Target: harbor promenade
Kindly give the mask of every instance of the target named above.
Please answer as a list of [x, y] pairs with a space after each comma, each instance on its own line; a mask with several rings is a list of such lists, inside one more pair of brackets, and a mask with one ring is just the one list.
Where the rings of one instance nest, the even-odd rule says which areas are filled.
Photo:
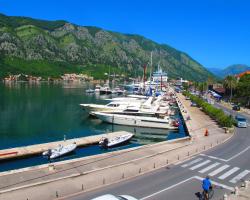
[[[171, 164], [175, 164], [183, 161], [226, 141], [231, 138], [232, 134], [226, 134], [224, 130], [216, 124], [217, 123], [203, 113], [199, 108], [190, 106], [190, 101], [185, 99], [182, 94], [177, 94], [178, 102], [189, 133], [191, 137], [180, 139], [176, 141], [168, 141], [150, 145], [99, 155], [67, 161], [60, 163], [48, 165], [10, 172], [1, 173], [0, 178], [0, 199], [21, 199], [30, 200], [34, 199], [38, 200], [55, 199], [64, 199], [74, 194], [83, 192], [138, 176], [142, 174], [147, 173], [159, 168], [166, 167], [171, 167]], [[206, 128], [208, 131], [208, 136], [204, 136]]]
[[123, 135], [127, 133], [126, 131], [119, 131], [115, 132], [103, 134], [91, 136], [78, 138], [66, 140], [64, 141], [59, 141], [34, 145], [20, 147], [8, 149], [0, 150], [0, 161], [2, 160], [9, 159], [13, 159], [15, 158], [29, 156], [37, 154], [41, 154], [45, 151], [56, 147], [60, 144], [66, 145], [69, 144], [76, 143], [78, 147], [90, 145], [98, 143], [102, 137], [114, 137]]

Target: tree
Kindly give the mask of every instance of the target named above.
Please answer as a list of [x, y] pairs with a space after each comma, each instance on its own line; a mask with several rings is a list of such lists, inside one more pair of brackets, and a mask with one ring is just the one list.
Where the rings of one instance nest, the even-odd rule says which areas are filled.
[[199, 84], [198, 82], [194, 82], [194, 85], [193, 83], [195, 91], [197, 91]]
[[213, 78], [213, 77], [209, 76], [207, 80], [207, 85], [209, 90], [209, 85], [211, 88], [214, 83], [215, 81]]
[[203, 92], [207, 90], [207, 86], [208, 87], [206, 82], [201, 82], [199, 83], [198, 84], [198, 89], [201, 94], [205, 93]]
[[230, 89], [230, 102], [231, 102], [233, 94], [233, 88], [234, 90], [237, 86], [237, 81], [235, 77], [230, 75], [228, 76], [224, 79], [224, 83], [223, 84], [226, 89]]
[[248, 107], [250, 107], [250, 74], [248, 74], [243, 76], [242, 76], [239, 81], [236, 89], [238, 100], [243, 103]]

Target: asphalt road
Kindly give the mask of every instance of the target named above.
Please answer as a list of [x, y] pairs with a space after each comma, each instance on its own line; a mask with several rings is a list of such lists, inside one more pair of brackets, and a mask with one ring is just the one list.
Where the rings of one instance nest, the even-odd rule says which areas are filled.
[[[229, 141], [204, 153], [190, 159], [182, 163], [157, 170], [151, 173], [148, 173], [139, 177], [105, 187], [90, 192], [79, 194], [66, 199], [71, 200], [88, 200], [104, 194], [113, 194], [118, 195], [125, 194], [130, 195], [142, 200], [159, 200], [174, 199], [183, 200], [181, 199], [190, 200], [199, 199], [198, 194], [202, 192], [201, 181], [206, 175], [210, 175], [211, 178], [215, 187], [215, 191], [213, 199], [221, 199], [224, 193], [229, 193], [236, 185], [238, 186], [242, 185], [242, 181], [250, 178], [250, 127], [246, 128], [236, 128], [236, 134]], [[223, 109], [228, 113], [233, 115], [237, 113], [223, 107]], [[250, 115], [243, 115], [248, 118], [249, 123], [250, 121]], [[218, 103], [216, 106], [221, 107]]]

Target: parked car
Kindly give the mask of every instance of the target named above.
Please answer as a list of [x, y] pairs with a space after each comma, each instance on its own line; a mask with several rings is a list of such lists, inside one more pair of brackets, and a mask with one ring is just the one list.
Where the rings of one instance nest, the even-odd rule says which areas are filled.
[[237, 115], [235, 118], [237, 125], [237, 127], [244, 128], [248, 127], [247, 126], [247, 121], [244, 117]]
[[100, 196], [93, 199], [91, 200], [139, 200], [131, 196], [127, 195], [120, 195], [116, 196], [111, 194], [107, 194]]
[[238, 105], [233, 105], [232, 110], [239, 111], [240, 111], [240, 106]]
[[186, 100], [190, 100], [190, 97], [186, 96], [185, 98]]
[[191, 106], [193, 107], [197, 107], [197, 104], [195, 102], [191, 102]]

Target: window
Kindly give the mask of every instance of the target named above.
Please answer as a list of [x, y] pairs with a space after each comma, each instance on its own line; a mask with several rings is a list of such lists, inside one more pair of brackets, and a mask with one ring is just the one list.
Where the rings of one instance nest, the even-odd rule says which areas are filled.
[[240, 122], [246, 122], [246, 119], [244, 118], [238, 118], [236, 119]]
[[117, 196], [118, 199], [121, 200], [127, 200], [127, 198], [121, 196]]

